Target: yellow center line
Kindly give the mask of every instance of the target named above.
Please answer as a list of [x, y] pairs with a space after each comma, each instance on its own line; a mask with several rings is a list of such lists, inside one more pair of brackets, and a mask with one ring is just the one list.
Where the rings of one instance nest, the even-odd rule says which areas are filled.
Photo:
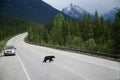
[[78, 76], [84, 80], [91, 80], [86, 77], [82, 75], [73, 69], [64, 65], [60, 64], [61, 63], [56, 63], [56, 65], [72, 73]]

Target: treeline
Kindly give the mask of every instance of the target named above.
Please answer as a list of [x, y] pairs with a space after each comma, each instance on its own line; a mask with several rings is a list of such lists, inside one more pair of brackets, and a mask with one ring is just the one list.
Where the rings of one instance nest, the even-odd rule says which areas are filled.
[[97, 51], [109, 53], [117, 55], [120, 55], [120, 11], [116, 14], [115, 19], [116, 20], [112, 23], [108, 23], [110, 22], [104, 20], [103, 17], [99, 17], [97, 11], [96, 11], [93, 19], [90, 18], [90, 15], [84, 15], [84, 16], [83, 20], [77, 21], [79, 20], [72, 19], [68, 19], [61, 14], [57, 14], [54, 19], [52, 19], [49, 23], [44, 26], [42, 26], [30, 27], [28, 31], [28, 37], [27, 37], [29, 41], [39, 44], [44, 45], [51, 45], [55, 46], [71, 48], [78, 49], [94, 51]]
[[0, 41], [1, 41], [9, 37], [10, 36], [14, 35], [27, 31], [29, 26], [32, 25], [33, 25], [33, 23], [26, 21], [17, 19], [9, 18], [4, 16], [0, 16]]
[[35, 26], [38, 25], [38, 24], [23, 20], [14, 18], [12, 18], [4, 16], [0, 16], [0, 54], [2, 50], [6, 44], [7, 40], [12, 37], [18, 34], [25, 32], [27, 32], [29, 27], [31, 26]]

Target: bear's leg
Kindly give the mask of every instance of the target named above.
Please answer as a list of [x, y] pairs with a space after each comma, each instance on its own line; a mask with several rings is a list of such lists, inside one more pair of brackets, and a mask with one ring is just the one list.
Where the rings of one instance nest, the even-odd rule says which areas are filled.
[[49, 62], [51, 62], [51, 59], [49, 59]]
[[43, 61], [44, 64], [45, 60], [45, 58]]
[[44, 62], [46, 63], [47, 59], [45, 57], [43, 61]]
[[49, 60], [49, 62], [54, 61], [51, 57]]

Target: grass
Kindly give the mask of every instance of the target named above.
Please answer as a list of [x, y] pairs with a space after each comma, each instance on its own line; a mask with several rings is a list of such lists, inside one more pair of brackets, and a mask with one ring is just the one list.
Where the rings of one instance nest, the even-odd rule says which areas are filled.
[[2, 51], [6, 44], [8, 40], [9, 39], [4, 39], [6, 40], [0, 41], [0, 53], [2, 53]]
[[4, 40], [0, 41], [0, 54], [1, 54], [3, 49], [6, 45], [8, 41], [8, 40], [17, 35], [19, 35], [17, 34], [15, 35], [13, 35], [9, 37]]
[[60, 47], [56, 46], [50, 45], [52, 46], [48, 45], [43, 45], [37, 44], [33, 42], [29, 42], [31, 41], [27, 40], [27, 36], [24, 40], [25, 42], [30, 44], [35, 45], [43, 46], [53, 48], [66, 51], [70, 52], [74, 52], [80, 54], [84, 54], [85, 55], [97, 57], [109, 60], [120, 62], [120, 61], [119, 57], [118, 59], [111, 57], [103, 55], [97, 55], [87, 51], [82, 50], [78, 50], [70, 48], [62, 47], [58, 46]]

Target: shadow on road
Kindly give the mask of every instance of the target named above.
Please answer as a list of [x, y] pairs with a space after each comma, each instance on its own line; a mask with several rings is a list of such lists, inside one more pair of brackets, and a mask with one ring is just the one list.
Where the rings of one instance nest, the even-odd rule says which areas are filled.
[[8, 55], [6, 56], [2, 54], [0, 54], [0, 58], [2, 57], [6, 57], [13, 56], [15, 55]]

